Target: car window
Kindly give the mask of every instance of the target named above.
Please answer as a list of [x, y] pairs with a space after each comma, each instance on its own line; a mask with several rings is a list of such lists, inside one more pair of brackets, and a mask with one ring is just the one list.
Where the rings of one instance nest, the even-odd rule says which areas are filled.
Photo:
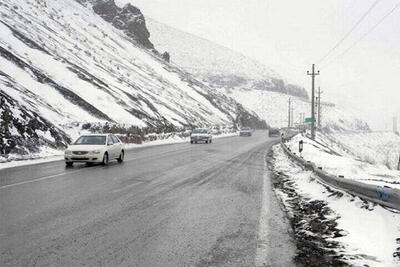
[[120, 142], [118, 138], [117, 137], [113, 135], [112, 137], [114, 142], [115, 143], [119, 143]]
[[106, 141], [106, 137], [104, 136], [81, 136], [75, 141], [74, 145], [104, 145]]
[[198, 134], [204, 134], [208, 132], [208, 130], [206, 129], [195, 129], [194, 128], [193, 133]]
[[108, 144], [110, 145], [114, 144], [114, 142], [110, 134], [108, 137]]

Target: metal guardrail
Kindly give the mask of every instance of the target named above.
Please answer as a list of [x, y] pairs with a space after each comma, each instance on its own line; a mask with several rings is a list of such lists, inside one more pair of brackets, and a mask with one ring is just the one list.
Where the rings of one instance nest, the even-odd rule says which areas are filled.
[[313, 162], [307, 161], [300, 157], [296, 155], [281, 141], [281, 145], [286, 154], [305, 167], [306, 169], [311, 170], [316, 174], [320, 181], [341, 190], [343, 190], [350, 194], [358, 196], [363, 199], [391, 208], [398, 210], [400, 210], [400, 190], [384, 186], [379, 186], [368, 184], [353, 180], [347, 179], [343, 177], [338, 177], [328, 173], [317, 167]]

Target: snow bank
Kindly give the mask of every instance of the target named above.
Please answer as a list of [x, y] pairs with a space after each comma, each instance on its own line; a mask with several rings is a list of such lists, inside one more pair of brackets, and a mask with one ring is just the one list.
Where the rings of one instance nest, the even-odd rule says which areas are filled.
[[[303, 140], [303, 148], [302, 157], [306, 160], [313, 162], [327, 172], [334, 175], [342, 175], [347, 179], [352, 179], [371, 184], [382, 186], [386, 186], [400, 189], [400, 172], [398, 171], [389, 169], [386, 165], [377, 163], [372, 163], [364, 161], [360, 157], [356, 156], [356, 152], [352, 150], [346, 149], [341, 143], [337, 143], [331, 138], [329, 136], [318, 133], [317, 135], [316, 142], [300, 134], [297, 135], [290, 140], [287, 144], [290, 149], [298, 154], [298, 144], [300, 140]], [[383, 145], [386, 141], [383, 137], [378, 139], [376, 135], [376, 143], [380, 140]], [[360, 146], [361, 140], [370, 140], [365, 138], [357, 139], [355, 138]], [[354, 133], [352, 136], [356, 137], [359, 135]], [[362, 149], [361, 152], [357, 152], [358, 154], [362, 155]], [[367, 149], [368, 152], [372, 152], [372, 150]], [[365, 147], [367, 147], [367, 143], [364, 143]], [[373, 155], [379, 155], [378, 152]]]
[[[304, 170], [289, 159], [280, 146], [274, 146], [273, 153], [273, 170], [277, 173], [282, 173], [287, 177], [291, 184], [291, 188], [306, 201], [310, 202], [315, 201], [323, 201], [332, 212], [329, 217], [337, 223], [336, 228], [341, 229], [340, 235], [336, 237], [326, 237], [327, 241], [339, 242], [340, 246], [334, 250], [340, 258], [351, 265], [360, 266], [396, 266], [400, 265], [400, 257], [394, 257], [394, 253], [399, 250], [400, 244], [400, 214], [386, 209], [378, 205], [366, 203], [357, 197], [354, 197], [346, 193], [342, 193], [320, 184], [312, 172]], [[284, 192], [278, 191], [287, 209], [292, 209], [290, 203], [291, 197]], [[318, 144], [307, 141], [307, 146], [304, 150], [309, 150], [311, 146], [317, 146]], [[305, 152], [304, 156], [308, 156], [314, 153], [310, 152]], [[304, 229], [312, 229], [312, 225], [307, 225]], [[301, 136], [297, 136], [294, 140], [299, 140]], [[320, 155], [328, 152], [319, 152]], [[294, 150], [294, 142], [291, 142]], [[314, 235], [311, 231], [308, 235]], [[324, 148], [317, 148], [321, 151]]]

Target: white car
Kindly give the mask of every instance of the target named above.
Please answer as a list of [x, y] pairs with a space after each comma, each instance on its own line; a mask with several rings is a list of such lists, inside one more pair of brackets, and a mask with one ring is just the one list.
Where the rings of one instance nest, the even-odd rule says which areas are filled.
[[193, 130], [190, 137], [190, 142], [191, 144], [200, 142], [211, 143], [212, 143], [212, 133], [210, 129], [204, 128], [197, 128]]
[[252, 136], [252, 132], [251, 128], [247, 127], [244, 127], [240, 129], [239, 136]]
[[109, 134], [89, 134], [80, 136], [77, 140], [66, 149], [64, 154], [65, 162], [67, 167], [71, 167], [74, 162], [97, 163], [103, 163], [101, 164], [106, 165], [110, 162], [108, 161], [116, 159], [119, 163], [123, 162], [124, 158], [124, 146], [122, 142], [115, 135]]

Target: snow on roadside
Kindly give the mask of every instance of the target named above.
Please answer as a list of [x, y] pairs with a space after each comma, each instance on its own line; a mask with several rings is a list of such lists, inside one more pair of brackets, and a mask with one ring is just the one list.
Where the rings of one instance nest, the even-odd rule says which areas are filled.
[[344, 148], [342, 144], [337, 143], [327, 136], [320, 134], [317, 135], [316, 141], [311, 140], [305, 136], [298, 134], [291, 139], [287, 144], [290, 149], [298, 154], [298, 144], [300, 140], [303, 140], [303, 150], [302, 155], [304, 159], [315, 163], [318, 167], [322, 167], [327, 172], [334, 175], [342, 175], [347, 179], [352, 179], [371, 184], [383, 186], [383, 185], [400, 189], [400, 171], [388, 169], [386, 165], [377, 163], [373, 164], [361, 160], [355, 153], [348, 149]]
[[400, 154], [400, 136], [395, 134], [394, 132], [364, 132], [360, 133], [336, 133], [328, 135], [336, 142], [339, 143], [360, 159], [368, 162], [372, 164], [381, 164], [386, 166], [391, 169], [396, 169]]
[[[322, 251], [334, 250], [338, 258], [351, 265], [360, 266], [400, 266], [400, 213], [386, 209], [380, 206], [365, 202], [358, 198], [331, 188], [318, 182], [318, 181], [310, 171], [304, 171], [301, 167], [290, 160], [279, 145], [273, 147], [273, 155], [272, 170], [280, 177], [286, 177], [285, 185], [290, 184], [290, 189], [294, 191], [299, 197], [309, 203], [318, 202], [329, 210], [323, 219], [326, 225], [336, 225], [335, 228], [339, 230], [339, 234], [335, 234], [330, 237], [325, 235], [324, 239], [331, 244], [335, 244], [334, 248], [324, 248]], [[292, 205], [293, 193], [276, 188], [279, 197], [280, 196], [290, 216], [293, 216], [293, 210], [297, 208]], [[312, 239], [315, 235], [319, 236], [318, 233], [313, 233], [314, 225], [314, 220], [307, 221], [307, 216], [301, 220], [303, 235], [309, 236], [304, 239]], [[307, 209], [302, 209], [303, 212], [307, 212]], [[331, 218], [330, 222], [325, 219]]]
[[[64, 151], [57, 150], [46, 147], [43, 147], [39, 153], [32, 155], [20, 156], [22, 155], [11, 155], [6, 159], [0, 155], [0, 170], [3, 169], [21, 166], [37, 164], [55, 161], [64, 160]], [[163, 139], [159, 139], [152, 141], [147, 142], [140, 144], [125, 144], [125, 148], [129, 150], [137, 148], [153, 146], [172, 144], [183, 143], [190, 141], [189, 137], [180, 137], [177, 135], [171, 136], [173, 137]], [[236, 136], [238, 132], [227, 132], [217, 135], [212, 136], [215, 139]]]

